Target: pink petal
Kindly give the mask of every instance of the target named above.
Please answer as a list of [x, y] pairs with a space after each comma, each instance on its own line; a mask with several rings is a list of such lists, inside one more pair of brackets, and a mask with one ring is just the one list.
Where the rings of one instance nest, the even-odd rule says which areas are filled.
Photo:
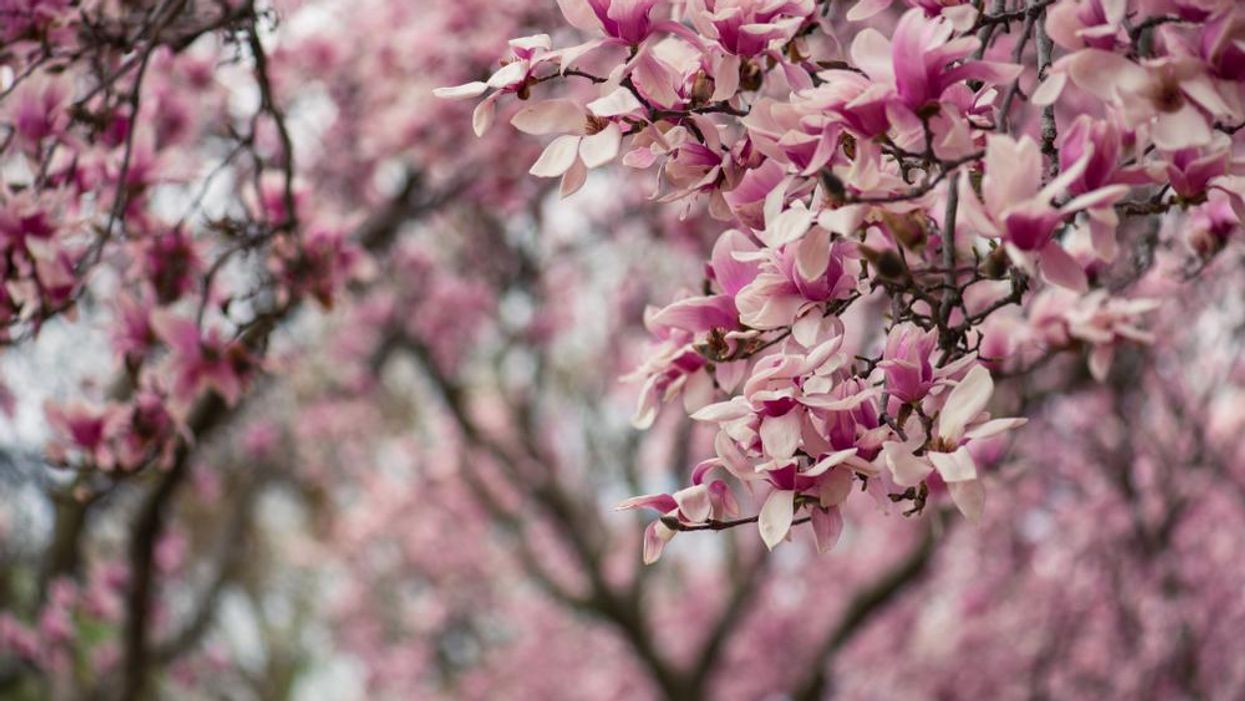
[[642, 508], [653, 509], [663, 514], [672, 511], [678, 507], [676, 500], [670, 494], [648, 494], [629, 498], [618, 504], [614, 509], [619, 510], [632, 510]]
[[708, 297], [696, 297], [678, 301], [664, 308], [652, 317], [652, 323], [686, 330], [694, 333], [705, 332], [715, 328], [736, 328], [738, 320], [733, 301], [728, 295], [717, 295]]
[[726, 294], [733, 296], [741, 289], [756, 278], [758, 263], [738, 261], [734, 256], [734, 252], [754, 252], [758, 248], [739, 230], [728, 230], [719, 237], [715, 244], [712, 252], [711, 263], [715, 279]]
[[1073, 258], [1055, 241], [1049, 241], [1039, 254], [1040, 268], [1044, 279], [1053, 284], [1075, 291], [1084, 293], [1088, 291], [1088, 280], [1084, 270], [1078, 262]]
[[572, 163], [571, 167], [563, 174], [559, 190], [560, 197], [565, 198], [577, 192], [585, 183], [587, 179], [588, 170], [583, 161], [577, 158]]
[[819, 487], [819, 502], [822, 507], [836, 506], [846, 501], [851, 492], [853, 483], [852, 470], [845, 468], [833, 470], [821, 480]]
[[837, 544], [843, 529], [843, 519], [840, 510], [832, 507], [828, 509], [816, 508], [812, 509], [811, 522], [816, 546], [819, 553], [825, 553], [829, 551]]
[[972, 523], [979, 523], [984, 509], [985, 493], [984, 486], [979, 479], [948, 483], [948, 492], [953, 502], [964, 516]]
[[741, 60], [738, 56], [731, 54], [724, 54], [719, 60], [714, 70], [715, 90], [710, 99], [716, 102], [728, 100], [738, 92], [739, 86], [739, 72]]
[[796, 253], [796, 269], [799, 275], [806, 281], [813, 281], [819, 279], [825, 274], [830, 258], [830, 231], [817, 226], [799, 242]]
[[559, 8], [569, 24], [578, 29], [589, 32], [601, 30], [600, 22], [587, 0], [556, 0]]

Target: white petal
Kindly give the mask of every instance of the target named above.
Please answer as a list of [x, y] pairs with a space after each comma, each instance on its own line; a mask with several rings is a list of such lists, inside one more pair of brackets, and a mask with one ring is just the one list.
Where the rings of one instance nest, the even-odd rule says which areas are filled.
[[1045, 81], [1042, 82], [1034, 92], [1031, 101], [1034, 105], [1041, 106], [1046, 106], [1054, 103], [1062, 92], [1066, 85], [1067, 81], [1067, 76], [1066, 72], [1060, 71], [1055, 71], [1050, 73]]
[[776, 248], [800, 238], [810, 227], [814, 216], [812, 212], [806, 209], [802, 202], [796, 202], [793, 206], [775, 217], [761, 234], [761, 238], [766, 245], [772, 248]]
[[883, 445], [883, 454], [897, 485], [906, 487], [917, 485], [929, 475], [933, 468], [928, 461], [913, 455], [910, 448], [900, 443], [891, 442]]
[[510, 123], [518, 130], [528, 134], [541, 135], [559, 133], [581, 133], [586, 123], [583, 109], [574, 101], [567, 99], [556, 99], [545, 101], [526, 107], [515, 114]]
[[977, 426], [966, 432], [965, 437], [971, 440], [982, 439], [990, 437], [1023, 425], [1028, 422], [1026, 418], [1004, 418], [991, 420]]
[[497, 71], [491, 76], [487, 82], [488, 87], [498, 88], [507, 87], [520, 81], [526, 76], [529, 65], [527, 61], [520, 60], [508, 64]]
[[602, 117], [610, 117], [627, 114], [643, 108], [630, 89], [620, 87], [609, 94], [587, 104], [587, 108], [592, 114]]
[[952, 453], [931, 452], [927, 455], [945, 482], [950, 483], [976, 479], [977, 473], [975, 462], [966, 447], [961, 447]]
[[691, 418], [696, 421], [713, 422], [723, 422], [738, 419], [748, 415], [751, 411], [746, 401], [741, 397], [736, 397], [730, 400], [709, 405], [692, 414]]
[[794, 492], [786, 490], [775, 490], [768, 497], [761, 510], [758, 520], [758, 528], [763, 541], [767, 547], [772, 550], [787, 534], [790, 530], [794, 515]]
[[581, 137], [572, 135], [564, 135], [555, 139], [547, 146], [529, 172], [533, 175], [540, 177], [559, 177], [568, 171], [574, 164], [578, 157], [578, 150]]
[[482, 136], [489, 129], [493, 122], [496, 109], [496, 101], [490, 97], [479, 103], [473, 111], [472, 120], [472, 128], [477, 137]]
[[665, 546], [674, 536], [676, 532], [663, 524], [659, 519], [651, 523], [645, 531], [643, 549], [643, 561], [646, 565], [655, 563], [660, 557]]
[[672, 495], [679, 507], [680, 511], [689, 522], [702, 523], [708, 520], [711, 510], [708, 487], [702, 484], [686, 488], [677, 492]]
[[989, 370], [978, 364], [966, 376], [950, 393], [938, 418], [938, 436], [953, 444], [958, 443], [967, 423], [983, 411], [993, 391], [993, 383]]
[[842, 463], [850, 457], [856, 454], [858, 449], [854, 447], [852, 448], [840, 451], [828, 455], [807, 470], [803, 475], [811, 477], [821, 475], [832, 467]]
[[762, 419], [759, 431], [763, 448], [766, 454], [775, 458], [785, 459], [793, 456], [800, 440], [802, 411], [792, 410], [780, 417], [766, 417]]
[[515, 38], [508, 41], [508, 45], [513, 48], [522, 49], [534, 49], [538, 48], [548, 50], [552, 47], [552, 41], [550, 35], [546, 34], [537, 34], [528, 36]]
[[441, 87], [433, 90], [433, 96], [444, 99], [461, 99], [477, 97], [485, 92], [488, 87], [486, 83], [479, 81], [475, 81], [455, 86]]
[[586, 166], [591, 169], [612, 161], [617, 155], [619, 151], [622, 137], [621, 130], [617, 123], [612, 122], [597, 134], [584, 137], [580, 144], [579, 151], [580, 157]]
[[685, 410], [690, 414], [695, 412], [711, 403], [714, 395], [714, 386], [713, 379], [708, 372], [698, 372], [690, 374], [684, 388], [683, 398]]

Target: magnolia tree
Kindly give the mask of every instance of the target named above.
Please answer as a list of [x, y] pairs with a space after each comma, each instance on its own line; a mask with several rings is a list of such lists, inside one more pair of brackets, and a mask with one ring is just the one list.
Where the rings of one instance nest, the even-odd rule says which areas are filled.
[[1242, 219], [1245, 215], [1245, 10], [1230, 0], [567, 0], [536, 2], [334, 0], [93, 2], [0, 0], [0, 389], [7, 425], [0, 536], [0, 691], [15, 698], [1040, 698], [1235, 698], [1245, 679], [1235, 648], [1245, 551], [1232, 535], [1245, 525]]
[[[702, 204], [726, 229], [715, 241], [701, 291], [652, 312], [647, 321], [659, 341], [638, 374], [646, 382], [634, 423], [646, 427], [664, 402], [679, 396], [694, 420], [716, 425], [715, 456], [695, 466], [688, 486], [672, 494], [638, 496], [624, 504], [662, 512], [646, 533], [646, 561], [680, 530], [722, 529], [754, 521], [772, 549], [799, 522], [809, 521], [820, 550], [833, 546], [842, 528], [841, 507], [855, 491], [912, 503], [909, 514], [922, 512], [931, 494], [945, 492], [970, 521], [981, 518], [985, 497], [978, 457], [988, 439], [1024, 425], [1026, 417], [991, 418], [992, 370], [1025, 373], [1040, 354], [1084, 346], [1093, 376], [1105, 378], [1118, 345], [1149, 340], [1141, 319], [1156, 305], [1132, 290], [1163, 241], [1153, 230], [1166, 216], [1184, 219], [1190, 276], [1216, 253], [1245, 210], [1232, 136], [1242, 127], [1240, 19], [1232, 4], [1027, 2], [1023, 7], [924, 2], [885, 19], [890, 0], [862, 0], [839, 18], [830, 5], [807, 2], [738, 3], [560, 2], [566, 21], [593, 38], [556, 50], [548, 34], [512, 40], [510, 59], [487, 79], [440, 90], [442, 98], [487, 95], [472, 114], [477, 133], [488, 130], [497, 103], [509, 95], [530, 102], [510, 120], [521, 133], [556, 135], [530, 169], [535, 176], [559, 178], [564, 197], [584, 185], [587, 171], [620, 157], [626, 167], [656, 170], [659, 199]], [[995, 313], [1015, 304], [1027, 308], [1036, 343], [1025, 343], [1015, 329], [997, 329]], [[741, 518], [731, 482], [766, 492], [758, 514]], [[591, 84], [564, 97], [535, 98], [532, 87], [545, 81]], [[851, 334], [884, 337], [876, 351], [845, 348]], [[882, 300], [883, 313], [850, 314], [864, 300]]]

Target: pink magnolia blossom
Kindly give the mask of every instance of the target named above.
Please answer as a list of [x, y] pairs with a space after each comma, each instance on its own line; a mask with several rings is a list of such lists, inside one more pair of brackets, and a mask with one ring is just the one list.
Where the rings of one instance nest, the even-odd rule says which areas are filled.
[[583, 107], [570, 100], [550, 100], [525, 108], [515, 115], [511, 123], [522, 132], [539, 135], [561, 133], [545, 149], [529, 172], [540, 177], [561, 177], [561, 194], [565, 197], [579, 190], [586, 180], [588, 171], [613, 161], [620, 151], [623, 135], [619, 122], [613, 119], [639, 109], [641, 105], [627, 89], [619, 88], [613, 92]]
[[172, 377], [172, 396], [181, 403], [193, 401], [203, 389], [213, 389], [228, 405], [237, 402], [244, 386], [256, 369], [256, 363], [248, 350], [238, 341], [227, 341], [216, 328], [202, 336], [199, 327], [192, 320], [170, 314], [161, 314], [154, 317], [152, 323], [158, 337], [169, 346], [171, 353], [169, 364]]
[[971, 448], [975, 441], [984, 440], [1024, 424], [1025, 418], [991, 419], [985, 409], [994, 389], [989, 370], [976, 364], [948, 394], [936, 420], [933, 436], [933, 444], [922, 457], [913, 452], [921, 443], [919, 423], [911, 420], [908, 425], [909, 438], [905, 441], [893, 441], [882, 446], [886, 461], [897, 484], [904, 486], [918, 484], [935, 470], [947, 485], [951, 497], [961, 512], [968, 518], [975, 521], [981, 519], [985, 494]]
[[967, 173], [962, 173], [960, 186], [965, 223], [980, 234], [1001, 239], [1013, 261], [1031, 270], [1037, 262], [1044, 277], [1053, 283], [1077, 290], [1088, 289], [1084, 271], [1054, 238], [1057, 227], [1076, 212], [1109, 204], [1127, 192], [1127, 185], [1110, 185], [1082, 194], [1059, 207], [1053, 206], [1050, 201], [1085, 172], [1094, 150], [1087, 147], [1081, 159], [1044, 186], [1041, 181], [1041, 156], [1038, 144], [1026, 136], [1017, 141], [1003, 136], [990, 136], [987, 144], [985, 176], [982, 181], [982, 198], [978, 198]]
[[918, 9], [906, 12], [895, 28], [893, 38], [889, 40], [878, 31], [870, 28], [858, 33], [851, 46], [852, 57], [871, 80], [894, 90], [896, 104], [918, 113], [929, 105], [938, 101], [949, 88], [964, 81], [975, 80], [997, 85], [1012, 81], [1020, 72], [1020, 66], [972, 59], [963, 62], [980, 44], [975, 37], [951, 38], [955, 28], [942, 18], [930, 19]]

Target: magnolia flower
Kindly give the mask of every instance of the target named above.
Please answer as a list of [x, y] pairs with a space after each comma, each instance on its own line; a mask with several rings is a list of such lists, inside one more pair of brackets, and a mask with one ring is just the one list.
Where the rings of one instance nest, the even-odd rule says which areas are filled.
[[[841, 350], [842, 338], [841, 333], [803, 354], [787, 352], [770, 355], [757, 362], [740, 395], [729, 400], [708, 405], [691, 415], [694, 420], [718, 424], [721, 431], [732, 438], [747, 452], [760, 458], [756, 472], [779, 472], [791, 468], [798, 449], [811, 456], [831, 453], [831, 445], [816, 429], [827, 412], [849, 410], [876, 396], [876, 389], [852, 385], [853, 392], [835, 391], [843, 371], [849, 361]], [[841, 459], [866, 472], [873, 470], [867, 462], [852, 460], [846, 453]]]
[[[712, 253], [709, 271], [720, 290], [718, 294], [689, 298], [677, 301], [659, 311], [652, 319], [653, 323], [677, 328], [702, 336], [706, 332], [716, 329], [729, 331], [739, 329], [739, 314], [736, 307], [735, 297], [758, 276], [759, 264], [750, 258], [750, 254], [758, 250], [745, 234], [736, 230], [728, 230], [718, 238]], [[735, 334], [728, 334], [728, 342]]]
[[193, 320], [166, 313], [153, 314], [152, 324], [157, 336], [172, 349], [168, 368], [172, 377], [172, 396], [183, 404], [194, 400], [203, 389], [211, 388], [229, 405], [235, 404], [240, 396], [244, 384], [256, 369], [256, 361], [240, 341], [226, 341], [215, 328], [202, 338], [199, 329]]
[[497, 100], [506, 93], [521, 93], [527, 89], [528, 82], [539, 66], [548, 63], [558, 62], [563, 59], [562, 52], [551, 52], [551, 40], [547, 33], [509, 40], [513, 59], [508, 61], [486, 81], [474, 81], [454, 86], [436, 88], [432, 91], [434, 96], [445, 99], [468, 99], [478, 97], [490, 89], [495, 90], [474, 109], [472, 120], [473, 130], [477, 136], [482, 136], [493, 123]]
[[655, 7], [668, 5], [662, 0], [558, 0], [558, 5], [567, 21], [573, 26], [585, 32], [605, 34], [608, 43], [619, 43], [629, 46], [639, 45], [656, 32], [673, 33], [699, 45], [699, 39], [691, 30], [677, 22], [667, 19], [656, 19], [652, 17]]
[[1217, 190], [1211, 192], [1207, 202], [1197, 207], [1190, 213], [1188, 221], [1188, 242], [1195, 253], [1204, 260], [1210, 259], [1224, 247], [1230, 238], [1241, 230], [1241, 222], [1233, 208], [1229, 196]]
[[[789, 41], [817, 7], [813, 0], [781, 0], [777, 2], [766, 0], [689, 0], [684, 6], [684, 13], [701, 34], [714, 40], [731, 55], [749, 57], [764, 53], [773, 41]], [[740, 64], [735, 60], [734, 65], [737, 71]]]
[[65, 447], [71, 447], [85, 456], [94, 465], [106, 471], [114, 466], [114, 458], [107, 441], [108, 426], [115, 412], [115, 408], [110, 406], [96, 406], [81, 402], [70, 402], [62, 405], [49, 402], [44, 405], [44, 412], [50, 426], [64, 443], [53, 443], [49, 449], [49, 458], [55, 461], [65, 460]]
[[548, 100], [519, 111], [512, 120], [511, 124], [524, 133], [538, 135], [560, 133], [545, 149], [530, 170], [531, 174], [541, 177], [561, 177], [561, 193], [563, 198], [579, 190], [586, 180], [588, 170], [609, 163], [619, 154], [623, 135], [620, 125], [614, 118], [639, 110], [641, 105], [631, 92], [624, 88], [618, 88], [614, 92], [583, 107], [573, 100], [565, 99]]
[[40, 73], [17, 86], [11, 99], [7, 101], [0, 112], [5, 121], [12, 124], [19, 143], [28, 153], [35, 154], [45, 139], [61, 136], [68, 126], [70, 121], [65, 105], [72, 96], [69, 80], [58, 77], [50, 77], [45, 73]]
[[1048, 34], [1055, 43], [1069, 51], [1088, 47], [1111, 50], [1128, 42], [1128, 36], [1123, 27], [1123, 22], [1128, 9], [1128, 0], [1065, 0], [1056, 3], [1047, 10], [1046, 27]]
[[[969, 447], [973, 441], [988, 438], [1024, 424], [1028, 420], [1021, 418], [990, 419], [984, 410], [993, 392], [993, 382], [988, 369], [976, 364], [947, 396], [935, 422], [930, 444], [926, 447], [923, 430], [917, 421], [912, 420], [906, 428], [908, 440], [887, 442], [883, 447], [883, 453], [897, 485], [914, 487], [935, 471], [947, 485], [950, 496], [957, 507], [968, 519], [975, 521], [979, 519], [984, 505], [984, 490], [980, 482], [977, 467]], [[919, 456], [914, 453], [924, 446], [925, 453]]]
[[1083, 157], [1046, 185], [1042, 185], [1042, 157], [1038, 144], [1026, 135], [1018, 141], [1002, 135], [988, 136], [981, 200], [977, 195], [968, 172], [961, 172], [960, 193], [960, 220], [970, 229], [984, 236], [1002, 239], [1011, 259], [1021, 267], [1032, 270], [1036, 259], [1043, 275], [1051, 283], [1078, 290], [1087, 290], [1088, 284], [1084, 270], [1054, 239], [1055, 230], [1070, 216], [1079, 211], [1108, 205], [1124, 195], [1128, 189], [1126, 185], [1112, 185], [1082, 194], [1059, 207], [1052, 206], [1051, 201], [1085, 173], [1093, 150], [1086, 145]]
[[122, 294], [116, 301], [115, 325], [113, 331], [113, 347], [127, 362], [138, 364], [156, 344], [157, 340], [150, 319], [154, 306], [145, 296], [136, 297]]
[[1035, 298], [1030, 309], [1030, 323], [1046, 346], [1055, 349], [1068, 347], [1075, 340], [1089, 345], [1089, 366], [1092, 376], [1099, 381], [1105, 381], [1113, 360], [1115, 348], [1123, 341], [1145, 344], [1153, 342], [1153, 334], [1141, 328], [1140, 323], [1143, 317], [1160, 306], [1160, 301], [1152, 299], [1126, 299], [1110, 297], [1105, 290], [1096, 290], [1082, 297], [1063, 289], [1047, 289]]
[[1125, 125], [1130, 128], [1146, 127], [1150, 138], [1158, 148], [1170, 151], [1208, 145], [1213, 137], [1212, 123], [1217, 119], [1240, 121], [1241, 115], [1222, 97], [1201, 60], [1188, 57], [1165, 57], [1136, 63], [1119, 54], [1099, 49], [1085, 49], [1063, 57], [1054, 64], [1045, 82], [1035, 91], [1032, 100], [1035, 105], [1052, 105], [1070, 81], [1082, 89], [1111, 104], [1117, 109]]
[[795, 324], [799, 325], [797, 338], [803, 345], [813, 341], [809, 332], [815, 332], [821, 315], [817, 310], [827, 301], [848, 297], [859, 288], [859, 247], [844, 240], [833, 240], [830, 231], [813, 223], [813, 213], [798, 201], [791, 208], [769, 219], [769, 224], [759, 236], [766, 247], [751, 254], [736, 254], [736, 258], [759, 262], [758, 274], [736, 294], [735, 303], [744, 324], [755, 329], [774, 329]]
[[115, 412], [109, 426], [109, 434], [118, 465], [125, 470], [140, 467], [148, 461], [154, 460], [159, 466], [168, 467], [173, 459], [175, 443], [172, 439], [176, 430], [175, 421], [165, 405], [165, 398], [149, 390], [142, 390], [124, 410]]
[[653, 509], [662, 514], [662, 518], [653, 521], [646, 529], [644, 537], [643, 560], [645, 564], [651, 564], [659, 559], [665, 546], [677, 532], [662, 521], [667, 518], [674, 519], [684, 526], [702, 525], [711, 520], [720, 520], [738, 515], [739, 509], [734, 496], [726, 483], [719, 479], [706, 484], [700, 482], [671, 494], [664, 493], [645, 495], [630, 498], [617, 505], [616, 510], [629, 510], [641, 508]]
[[[1150, 182], [1150, 176], [1142, 165], [1120, 166], [1125, 150], [1126, 140], [1135, 141], [1134, 135], [1123, 131], [1114, 119], [1096, 120], [1088, 115], [1080, 115], [1064, 133], [1059, 149], [1060, 170], [1081, 173], [1068, 184], [1068, 192], [1073, 195], [1083, 195], [1113, 185], [1138, 185]], [[1120, 220], [1110, 200], [1105, 200], [1088, 210], [1091, 240], [1096, 255], [1104, 261], [1114, 260], [1117, 250], [1115, 233]], [[1084, 168], [1076, 169], [1081, 160], [1086, 160]]]
[[[692, 413], [712, 402], [716, 385], [729, 393], [742, 381], [747, 361], [720, 362], [715, 365], [711, 375], [707, 369], [707, 360], [694, 347], [695, 334], [680, 325], [680, 314], [668, 315], [664, 322], [661, 318], [661, 312], [651, 307], [645, 311], [645, 325], [657, 341], [650, 350], [644, 363], [621, 379], [625, 382], [644, 380], [631, 425], [643, 429], [652, 425], [661, 404], [682, 393], [685, 409]], [[687, 322], [691, 325], [700, 322]]]
[[876, 29], [868, 28], [857, 34], [851, 46], [851, 56], [856, 65], [873, 81], [892, 88], [899, 104], [916, 113], [931, 104], [936, 103], [950, 86], [974, 79], [990, 85], [1006, 84], [1015, 79], [1022, 72], [1019, 65], [967, 59], [981, 44], [975, 36], [969, 36], [952, 39], [955, 28], [950, 22], [941, 18], [930, 19], [919, 9], [912, 9], [903, 15], [889, 40]]
[[1210, 147], [1200, 149], [1194, 148], [1182, 149], [1167, 155], [1163, 162], [1162, 166], [1174, 192], [1185, 199], [1195, 200], [1204, 195], [1216, 178], [1229, 175], [1232, 168], [1232, 145], [1229, 138], [1221, 134], [1211, 142]]
[[936, 329], [925, 331], [910, 322], [894, 325], [889, 333], [882, 360], [878, 365], [885, 372], [886, 388], [890, 395], [906, 403], [920, 402], [934, 385], [935, 369], [931, 357], [937, 347], [938, 333]]

